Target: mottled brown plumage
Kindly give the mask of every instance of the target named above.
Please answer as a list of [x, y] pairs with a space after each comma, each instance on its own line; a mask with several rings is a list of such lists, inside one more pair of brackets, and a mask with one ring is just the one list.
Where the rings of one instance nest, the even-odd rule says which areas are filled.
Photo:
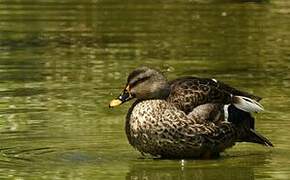
[[259, 101], [261, 98], [250, 94], [245, 92], [240, 91], [214, 79], [201, 78], [193, 77], [185, 77], [177, 79], [169, 82], [171, 90], [169, 95], [167, 101], [173, 104], [187, 114], [190, 113], [196, 106], [204, 104], [209, 103], [230, 104], [233, 100], [231, 96], [236, 95], [248, 97]]
[[254, 119], [249, 112], [259, 111], [262, 110], [262, 106], [254, 100], [258, 101], [262, 98], [235, 89], [223, 83], [210, 79], [191, 77], [187, 77], [181, 78], [168, 82], [164, 76], [159, 72], [153, 69], [142, 67], [134, 70], [128, 77], [126, 87], [121, 95], [110, 103], [110, 106], [116, 106], [134, 98], [138, 99], [133, 104], [129, 110], [126, 117], [126, 133], [130, 144], [143, 154], [150, 154], [154, 156], [166, 158], [208, 158], [218, 156], [219, 153], [232, 146], [237, 142], [252, 142], [272, 146], [271, 142], [254, 130]]
[[216, 156], [226, 148], [233, 146], [238, 136], [238, 135], [230, 123], [224, 122], [218, 126], [211, 122], [198, 124], [199, 119], [196, 119], [195, 116], [189, 118], [184, 112], [179, 110], [171, 104], [164, 100], [146, 100], [144, 101], [134, 103], [132, 107], [129, 111], [126, 120], [126, 133], [130, 144], [142, 153], [147, 153], [156, 156], [160, 156], [164, 158], [195, 158], [202, 157], [207, 158]]

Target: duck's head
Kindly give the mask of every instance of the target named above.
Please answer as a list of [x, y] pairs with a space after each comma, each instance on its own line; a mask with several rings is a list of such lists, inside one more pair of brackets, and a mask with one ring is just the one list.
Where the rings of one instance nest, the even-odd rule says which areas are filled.
[[170, 88], [164, 75], [158, 71], [157, 70], [146, 67], [141, 67], [134, 70], [129, 74], [125, 88], [121, 94], [115, 99], [111, 101], [109, 107], [114, 107], [120, 105], [125, 102], [135, 98], [139, 100], [156, 99], [164, 99], [168, 96], [170, 92]]

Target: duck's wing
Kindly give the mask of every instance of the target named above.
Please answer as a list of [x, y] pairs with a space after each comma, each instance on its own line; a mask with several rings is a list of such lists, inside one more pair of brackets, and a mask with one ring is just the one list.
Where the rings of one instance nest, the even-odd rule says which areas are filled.
[[262, 110], [262, 106], [258, 102], [261, 98], [246, 92], [240, 91], [224, 83], [218, 81], [214, 79], [203, 78], [191, 77], [185, 77], [183, 78], [176, 79], [170, 82], [171, 90], [170, 94], [167, 99], [167, 101], [175, 105], [179, 109], [183, 111], [188, 114], [194, 110], [197, 106], [209, 103], [226, 104], [232, 104], [230, 103], [236, 104], [237, 107], [248, 112], [253, 111], [258, 111]]
[[207, 104], [203, 104], [196, 107], [186, 116], [191, 119], [195, 119], [199, 122], [197, 123], [203, 123], [212, 122], [216, 124], [218, 124], [221, 122], [225, 121], [224, 105], [220, 104], [208, 103]]

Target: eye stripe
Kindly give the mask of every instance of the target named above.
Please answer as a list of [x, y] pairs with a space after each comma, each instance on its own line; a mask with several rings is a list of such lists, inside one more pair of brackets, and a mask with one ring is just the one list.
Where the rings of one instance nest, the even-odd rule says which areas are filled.
[[136, 82], [132, 82], [130, 85], [131, 88], [137, 85], [138, 84], [139, 84], [151, 78], [149, 77], [151, 76], [146, 76], [148, 77], [144, 77], [135, 81]]

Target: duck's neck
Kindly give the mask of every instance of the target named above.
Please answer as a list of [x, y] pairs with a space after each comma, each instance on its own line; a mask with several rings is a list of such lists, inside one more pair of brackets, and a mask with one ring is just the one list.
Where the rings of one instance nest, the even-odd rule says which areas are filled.
[[158, 99], [167, 99], [168, 95], [169, 97], [171, 87], [170, 86], [167, 82], [167, 81], [163, 79], [159, 80], [155, 80], [152, 82], [145, 82], [148, 84], [139, 87], [138, 91], [134, 91], [138, 93], [135, 94], [136, 99], [141, 100]]
[[169, 97], [170, 91], [171, 89], [169, 84], [166, 82], [167, 83], [163, 82], [165, 83], [157, 86], [159, 87], [155, 89], [151, 94], [149, 99], [167, 99], [168, 95]]
[[169, 84], [167, 84], [166, 87], [160, 90], [159, 94], [158, 98], [159, 96], [159, 99], [167, 99], [168, 95], [169, 97], [170, 91], [171, 90]]

